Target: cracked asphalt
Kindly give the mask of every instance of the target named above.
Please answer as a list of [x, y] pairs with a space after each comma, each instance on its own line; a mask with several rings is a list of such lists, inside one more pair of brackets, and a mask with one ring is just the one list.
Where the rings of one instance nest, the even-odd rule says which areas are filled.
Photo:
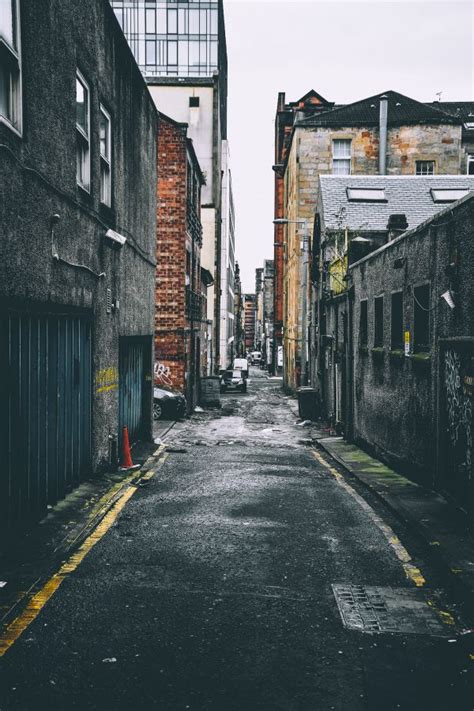
[[388, 525], [392, 526], [427, 581], [423, 589], [414, 588], [386, 535], [336, 477], [314, 457], [309, 428], [299, 426], [279, 381], [269, 380], [259, 370], [252, 370], [247, 394], [224, 394], [222, 410], [201, 412], [174, 427], [167, 436], [168, 458], [149, 481], [142, 484], [108, 531], [63, 584], [0, 662], [0, 710], [19, 709], [133, 709], [247, 711], [392, 711], [472, 711], [474, 704], [472, 681], [473, 661], [467, 658], [457, 627], [439, 622], [428, 635], [413, 616], [411, 632], [369, 634], [344, 627], [331, 585], [373, 586], [390, 591], [396, 601], [398, 589], [416, 590], [421, 602], [430, 597], [432, 610], [449, 606], [441, 581], [423, 558], [423, 551], [379, 503], [364, 497]]

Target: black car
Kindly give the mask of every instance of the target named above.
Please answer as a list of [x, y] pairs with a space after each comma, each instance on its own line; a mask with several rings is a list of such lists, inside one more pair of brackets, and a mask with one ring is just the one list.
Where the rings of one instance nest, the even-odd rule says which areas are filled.
[[154, 389], [153, 416], [154, 420], [165, 419], [180, 419], [184, 417], [186, 413], [186, 400], [183, 394], [175, 390], [155, 387]]
[[226, 392], [227, 390], [234, 389], [241, 392], [247, 392], [247, 380], [242, 371], [240, 370], [226, 370], [221, 376], [220, 384], [220, 388], [221, 392]]

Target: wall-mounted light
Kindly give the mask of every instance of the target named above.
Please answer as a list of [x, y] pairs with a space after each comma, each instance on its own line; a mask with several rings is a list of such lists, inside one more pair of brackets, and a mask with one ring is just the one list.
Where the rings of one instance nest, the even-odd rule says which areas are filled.
[[449, 289], [443, 293], [440, 298], [444, 299], [450, 309], [455, 309], [454, 293], [450, 290]]

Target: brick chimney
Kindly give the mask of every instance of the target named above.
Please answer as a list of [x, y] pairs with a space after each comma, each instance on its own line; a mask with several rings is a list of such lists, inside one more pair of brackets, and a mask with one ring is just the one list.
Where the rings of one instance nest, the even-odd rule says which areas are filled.
[[405, 214], [390, 214], [387, 226], [388, 234], [388, 242], [393, 240], [408, 229], [408, 223]]

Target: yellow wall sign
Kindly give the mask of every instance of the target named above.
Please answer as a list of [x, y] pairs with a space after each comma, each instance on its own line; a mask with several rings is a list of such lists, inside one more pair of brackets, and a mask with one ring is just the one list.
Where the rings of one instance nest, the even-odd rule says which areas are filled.
[[333, 260], [329, 267], [330, 289], [335, 296], [342, 293], [348, 288], [344, 279], [347, 272], [347, 255], [340, 257]]
[[106, 392], [118, 389], [119, 377], [117, 368], [113, 367], [108, 367], [110, 368], [102, 369], [96, 372], [95, 381], [96, 387], [95, 391], [98, 393]]
[[404, 335], [404, 350], [405, 356], [409, 356], [410, 354], [410, 343], [411, 345], [410, 338], [410, 332], [405, 330]]

